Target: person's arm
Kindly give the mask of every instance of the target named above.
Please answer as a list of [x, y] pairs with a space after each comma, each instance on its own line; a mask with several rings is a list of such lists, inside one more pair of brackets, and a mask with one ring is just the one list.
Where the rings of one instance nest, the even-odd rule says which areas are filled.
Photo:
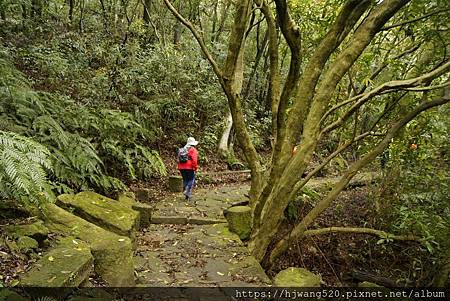
[[198, 152], [193, 146], [190, 150], [190, 154], [192, 162], [192, 166], [195, 171], [199, 170], [198, 169]]

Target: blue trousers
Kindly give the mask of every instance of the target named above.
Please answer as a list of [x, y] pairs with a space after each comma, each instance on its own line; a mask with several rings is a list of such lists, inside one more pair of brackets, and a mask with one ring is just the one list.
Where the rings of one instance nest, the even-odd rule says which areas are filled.
[[183, 188], [184, 194], [187, 199], [190, 199], [192, 195], [192, 191], [193, 187], [195, 184], [195, 172], [194, 170], [182, 169], [180, 172], [182, 176], [183, 180]]

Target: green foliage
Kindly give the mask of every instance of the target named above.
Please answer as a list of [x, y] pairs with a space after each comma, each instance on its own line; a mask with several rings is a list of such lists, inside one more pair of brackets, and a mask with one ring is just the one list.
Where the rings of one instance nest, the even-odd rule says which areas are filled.
[[380, 202], [384, 218], [397, 232], [412, 232], [422, 236], [427, 240], [426, 244], [429, 251], [434, 251], [437, 247], [446, 249], [450, 244], [450, 205], [448, 201], [448, 195], [450, 195], [450, 158], [447, 145], [449, 138], [448, 130], [450, 122], [448, 107], [442, 107], [432, 112], [428, 112], [422, 115], [407, 126], [401, 138], [395, 141], [388, 150], [388, 160], [386, 166], [386, 179], [381, 188]]
[[39, 204], [46, 201], [52, 200], [54, 197], [46, 178], [46, 171], [52, 170], [50, 158], [50, 152], [42, 145], [29, 138], [10, 132], [0, 131], [0, 198], [9, 199], [17, 199], [24, 203], [31, 202], [35, 204]]
[[[47, 147], [53, 167], [50, 179], [53, 186], [59, 192], [69, 192], [73, 190], [96, 188], [107, 192], [113, 190], [122, 190], [126, 187], [118, 177], [124, 178], [123, 171], [131, 179], [147, 179], [155, 174], [166, 174], [165, 167], [157, 152], [149, 149], [141, 143], [151, 136], [150, 132], [138, 123], [132, 114], [109, 109], [98, 109], [94, 107], [80, 106], [69, 98], [56, 93], [36, 92], [30, 88], [28, 82], [22, 74], [15, 69], [8, 59], [8, 55], [5, 51], [0, 59], [0, 74], [4, 75], [0, 84], [0, 123], [3, 129], [30, 136]], [[106, 167], [104, 162], [111, 163]]]

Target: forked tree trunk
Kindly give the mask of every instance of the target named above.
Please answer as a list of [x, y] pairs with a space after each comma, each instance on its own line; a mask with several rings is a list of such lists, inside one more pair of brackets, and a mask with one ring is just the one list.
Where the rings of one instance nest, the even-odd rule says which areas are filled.
[[[301, 177], [308, 166], [321, 138], [329, 132], [341, 126], [345, 119], [324, 128], [322, 119], [327, 117], [327, 111], [334, 96], [338, 84], [380, 30], [409, 0], [383, 0], [376, 4], [371, 0], [349, 0], [344, 3], [336, 19], [313, 53], [304, 70], [300, 73], [301, 61], [301, 36], [299, 28], [291, 17], [286, 0], [275, 0], [276, 8], [276, 19], [273, 15], [273, 10], [266, 0], [244, 0], [235, 2], [235, 14], [228, 45], [228, 51], [223, 67], [219, 66], [210, 53], [201, 34], [194, 25], [180, 15], [168, 0], [164, 0], [167, 6], [180, 21], [191, 30], [217, 77], [228, 100], [237, 139], [244, 153], [245, 159], [251, 170], [252, 180], [250, 193], [253, 212], [253, 232], [248, 245], [252, 253], [260, 262], [267, 253], [267, 248], [276, 235], [285, 209], [296, 191], [304, 185]], [[270, 68], [269, 77], [269, 98], [271, 102], [274, 145], [271, 160], [265, 173], [246, 126], [242, 104], [242, 83], [244, 50], [247, 27], [254, 3], [263, 13], [268, 27]], [[329, 194], [301, 223], [293, 234], [298, 235], [324, 210], [346, 185], [359, 169], [375, 157], [386, 146], [383, 141], [375, 150], [353, 165]], [[280, 69], [278, 57], [278, 39], [277, 30], [281, 31], [289, 47], [291, 60], [288, 73], [283, 82], [280, 77]], [[366, 101], [391, 87], [382, 87], [377, 93], [369, 94], [355, 100], [359, 107]], [[269, 257], [273, 260], [284, 250], [288, 241], [284, 239], [275, 248], [275, 252]], [[296, 154], [292, 156], [292, 147], [300, 140]], [[350, 105], [349, 116], [353, 116], [355, 110]]]

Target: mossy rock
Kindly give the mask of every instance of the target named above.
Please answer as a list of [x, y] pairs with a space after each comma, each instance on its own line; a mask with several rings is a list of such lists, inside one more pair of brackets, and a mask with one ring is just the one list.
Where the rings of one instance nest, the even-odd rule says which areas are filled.
[[27, 236], [32, 238], [40, 242], [44, 241], [47, 237], [49, 233], [49, 231], [47, 227], [45, 227], [43, 221], [39, 220], [39, 221], [29, 224], [21, 225], [12, 225], [5, 227], [5, 232], [6, 232], [14, 237], [19, 238], [17, 237]]
[[291, 267], [280, 272], [274, 277], [274, 284], [279, 287], [320, 287], [322, 282], [321, 276], [315, 274], [303, 268], [295, 268]]
[[125, 204], [93, 192], [85, 191], [74, 195], [64, 194], [57, 197], [57, 205], [67, 209], [73, 209], [73, 213], [92, 223], [117, 234], [127, 236], [133, 238], [137, 229], [139, 228], [139, 213]]
[[76, 237], [88, 243], [94, 257], [94, 266], [95, 272], [101, 276], [110, 286], [120, 287], [127, 286], [129, 287], [134, 286], [133, 249], [131, 240], [127, 237], [117, 235], [68, 212], [54, 204], [46, 204], [42, 206], [42, 211], [45, 216], [44, 220], [48, 228], [53, 231]]
[[143, 228], [148, 226], [151, 222], [151, 215], [153, 208], [153, 207], [147, 204], [139, 202], [135, 200], [135, 196], [133, 192], [123, 192], [118, 194], [117, 200], [122, 204], [123, 204], [140, 213], [140, 219], [139, 224], [140, 228]]
[[21, 236], [17, 241], [17, 246], [20, 251], [26, 253], [33, 251], [33, 250], [38, 248], [39, 246], [38, 242], [34, 239], [30, 237], [26, 236]]
[[182, 192], [183, 190], [183, 180], [181, 176], [170, 176], [169, 179], [169, 190], [172, 192]]
[[235, 233], [239, 236], [241, 240], [245, 240], [249, 238], [251, 233], [251, 222], [252, 224], [251, 215], [251, 208], [248, 206], [236, 206], [228, 209], [225, 216], [228, 222], [230, 231]]
[[13, 291], [5, 288], [1, 288], [0, 291], [0, 300], [3, 301], [28, 301], [29, 299], [24, 297]]
[[150, 189], [144, 188], [138, 188], [136, 189], [135, 190], [135, 199], [139, 201], [149, 201], [151, 197], [151, 193]]
[[127, 206], [130, 207], [134, 204], [136, 203], [136, 201], [135, 196], [133, 192], [122, 192], [118, 194], [117, 199], [118, 202]]
[[379, 288], [383, 286], [381, 286], [371, 282], [365, 281], [364, 282], [358, 283], [358, 287], [365, 288]]
[[60, 241], [57, 246], [48, 252], [33, 266], [31, 270], [24, 275], [20, 281], [20, 285], [26, 287], [77, 287], [88, 278], [93, 266], [93, 258], [89, 245], [79, 240], [72, 238], [67, 238]]
[[151, 216], [153, 208], [150, 205], [138, 202], [135, 202], [132, 206], [131, 208], [136, 211], [140, 213], [140, 220], [139, 224], [141, 228], [146, 227], [150, 224], [151, 220]]

